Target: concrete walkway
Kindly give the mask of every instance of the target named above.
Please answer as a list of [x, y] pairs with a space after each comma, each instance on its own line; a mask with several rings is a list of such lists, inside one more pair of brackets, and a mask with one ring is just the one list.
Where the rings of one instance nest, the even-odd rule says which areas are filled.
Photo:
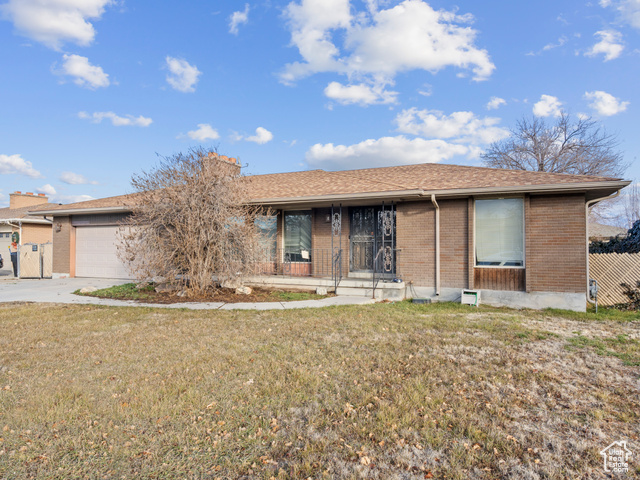
[[195, 303], [153, 304], [119, 300], [105, 299], [75, 295], [71, 293], [86, 286], [92, 286], [99, 289], [130, 282], [126, 280], [77, 278], [32, 280], [28, 279], [18, 279], [8, 276], [1, 276], [0, 281], [0, 303], [19, 301], [26, 302], [100, 305], [169, 308], [184, 308], [197, 310], [208, 309], [231, 310], [260, 310], [308, 308], [315, 308], [336, 305], [359, 305], [376, 303], [373, 299], [364, 297], [346, 296], [329, 297], [321, 300], [310, 300], [286, 302], [244, 303]]

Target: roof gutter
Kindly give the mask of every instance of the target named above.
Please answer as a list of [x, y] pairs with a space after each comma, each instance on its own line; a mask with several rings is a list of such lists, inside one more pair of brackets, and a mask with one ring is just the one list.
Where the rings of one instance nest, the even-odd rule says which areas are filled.
[[55, 216], [77, 214], [107, 213], [112, 213], [131, 212], [133, 208], [126, 206], [116, 206], [112, 207], [81, 208], [62, 209], [46, 210], [28, 212], [31, 215], [40, 215], [44, 216], [49, 215]]
[[14, 218], [8, 219], [0, 219], [0, 224], [6, 224], [17, 227], [17, 225], [11, 225], [11, 222], [16, 223], [27, 223], [42, 224], [51, 225], [52, 221], [44, 219], [34, 219]]
[[322, 201], [341, 201], [398, 198], [413, 198], [430, 197], [436, 195], [441, 198], [472, 195], [510, 194], [540, 192], [581, 192], [606, 188], [615, 189], [620, 189], [632, 183], [626, 180], [620, 181], [588, 182], [568, 184], [532, 185], [496, 187], [490, 187], [432, 190], [416, 189], [346, 194], [318, 195], [301, 197], [286, 197], [260, 198], [251, 200], [250, 204], [269, 205], [281, 205], [294, 203], [299, 204], [314, 203]]

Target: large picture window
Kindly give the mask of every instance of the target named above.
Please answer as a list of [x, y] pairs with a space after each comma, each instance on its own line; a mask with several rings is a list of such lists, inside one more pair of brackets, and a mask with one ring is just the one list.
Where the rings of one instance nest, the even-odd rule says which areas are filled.
[[284, 213], [284, 242], [285, 254], [290, 256], [291, 261], [296, 262], [309, 262], [311, 251], [311, 211], [288, 211]]
[[475, 204], [476, 226], [475, 239], [476, 266], [513, 267], [524, 267], [524, 207], [522, 198], [476, 200]]

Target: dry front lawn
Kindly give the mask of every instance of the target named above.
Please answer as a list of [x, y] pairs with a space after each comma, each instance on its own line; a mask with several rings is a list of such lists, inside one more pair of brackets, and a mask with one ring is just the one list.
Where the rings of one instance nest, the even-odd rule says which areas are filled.
[[14, 304], [0, 305], [0, 478], [215, 479], [375, 478], [380, 479], [523, 479], [606, 478], [599, 451], [614, 441], [625, 440], [634, 452], [628, 479], [640, 475], [640, 322], [637, 315], [593, 315], [468, 308], [450, 304], [420, 306], [406, 303], [290, 311], [234, 312]]

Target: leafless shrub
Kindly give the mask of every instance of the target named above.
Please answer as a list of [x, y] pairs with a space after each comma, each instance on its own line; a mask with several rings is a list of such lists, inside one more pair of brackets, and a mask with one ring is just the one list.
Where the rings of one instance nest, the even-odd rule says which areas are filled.
[[254, 223], [260, 214], [269, 214], [259, 208], [248, 204], [251, 179], [240, 174], [240, 166], [234, 160], [200, 148], [162, 159], [157, 167], [150, 171], [133, 176], [132, 185], [135, 192], [131, 215], [121, 229], [118, 251], [121, 260], [126, 262], [137, 279], [142, 281], [157, 277], [184, 288], [189, 296], [200, 295], [216, 286], [214, 279], [221, 283], [239, 281], [255, 266], [262, 249], [262, 238]]

